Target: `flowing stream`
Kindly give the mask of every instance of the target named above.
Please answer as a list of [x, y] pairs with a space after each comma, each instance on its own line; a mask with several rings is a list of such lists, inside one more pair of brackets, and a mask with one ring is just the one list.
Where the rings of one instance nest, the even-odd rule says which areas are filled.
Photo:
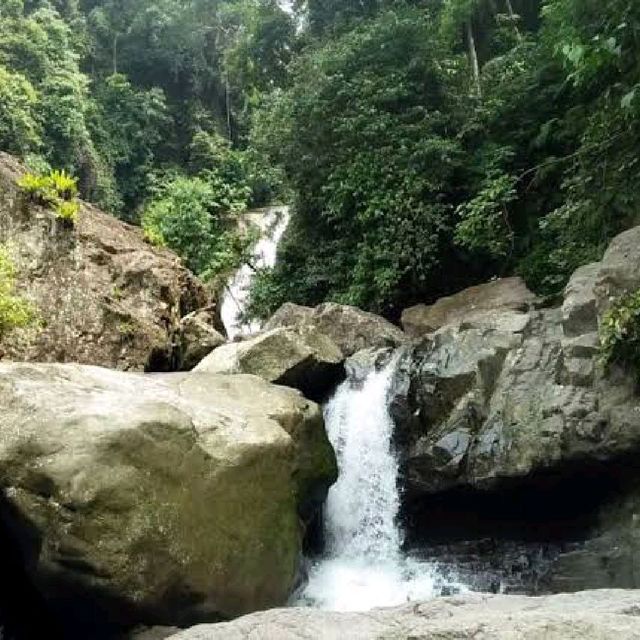
[[335, 611], [362, 611], [377, 607], [398, 605], [408, 601], [429, 599], [441, 593], [442, 581], [437, 575], [435, 565], [407, 557], [402, 550], [402, 534], [397, 522], [400, 500], [398, 488], [398, 462], [392, 446], [393, 423], [388, 410], [388, 396], [397, 359], [393, 358], [382, 370], [370, 372], [364, 381], [358, 381], [353, 374], [340, 386], [325, 408], [325, 419], [330, 440], [336, 450], [340, 472], [338, 482], [331, 488], [325, 507], [326, 554], [312, 567], [307, 585], [300, 598], [300, 603]]
[[260, 234], [259, 240], [254, 248], [251, 263], [243, 265], [232, 277], [227, 284], [221, 307], [221, 316], [229, 341], [240, 335], [254, 333], [260, 330], [260, 324], [256, 322], [246, 322], [243, 317], [243, 311], [245, 310], [250, 288], [256, 269], [273, 267], [276, 262], [277, 249], [281, 239], [289, 223], [290, 215], [288, 206], [272, 207], [260, 212], [256, 212], [245, 214], [249, 223], [258, 227]]

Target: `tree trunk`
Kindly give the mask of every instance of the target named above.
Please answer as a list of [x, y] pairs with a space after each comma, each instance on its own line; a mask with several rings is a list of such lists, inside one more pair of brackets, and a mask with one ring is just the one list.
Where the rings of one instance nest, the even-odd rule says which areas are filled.
[[470, 19], [467, 23], [467, 37], [469, 50], [469, 54], [472, 70], [475, 87], [476, 87], [477, 95], [481, 97], [482, 93], [480, 78], [480, 71], [478, 58], [474, 35], [473, 33], [473, 29]]
[[506, 5], [509, 16], [511, 20], [518, 39], [519, 41], [522, 37], [517, 24], [517, 17], [514, 11], [513, 6], [511, 0], [505, 0]]
[[225, 82], [226, 104], [227, 125], [228, 133], [228, 137], [230, 142], [232, 142], [232, 127], [231, 104], [230, 87], [228, 78], [225, 73]]
[[113, 61], [113, 75], [117, 74], [118, 65], [117, 64], [118, 48], [117, 50], [118, 44], [118, 40], [119, 34], [115, 33], [113, 40], [113, 47], [112, 51]]

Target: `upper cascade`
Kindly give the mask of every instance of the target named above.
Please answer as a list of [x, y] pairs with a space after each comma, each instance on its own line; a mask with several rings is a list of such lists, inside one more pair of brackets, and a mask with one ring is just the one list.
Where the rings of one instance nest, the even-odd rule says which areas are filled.
[[245, 264], [232, 276], [227, 284], [221, 307], [221, 316], [228, 338], [232, 341], [236, 336], [255, 333], [261, 329], [261, 324], [256, 321], [247, 321], [244, 317], [252, 281], [257, 269], [272, 268], [276, 263], [278, 246], [282, 237], [288, 226], [290, 218], [290, 209], [286, 206], [268, 208], [263, 211], [246, 214], [250, 221], [259, 229], [260, 237], [254, 249], [251, 261]]

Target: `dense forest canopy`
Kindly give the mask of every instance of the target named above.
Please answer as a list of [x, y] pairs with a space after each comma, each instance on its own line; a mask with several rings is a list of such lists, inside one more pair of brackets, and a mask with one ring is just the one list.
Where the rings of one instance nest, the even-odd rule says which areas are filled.
[[562, 288], [573, 268], [598, 258], [613, 234], [638, 221], [640, 117], [640, 3], [626, 0], [297, 0], [290, 14], [274, 0], [4, 0], [0, 6], [0, 148], [23, 157], [32, 170], [64, 169], [76, 176], [83, 196], [123, 219], [143, 225], [149, 238], [176, 249], [196, 272], [212, 278], [239, 261], [246, 247], [233, 232], [234, 217], [245, 208], [285, 198], [293, 202], [293, 217], [275, 268], [260, 273], [254, 287], [251, 312], [265, 316], [287, 300], [311, 305], [326, 300], [355, 304], [394, 317], [405, 305], [425, 301], [494, 276], [520, 273], [535, 291], [552, 296]]

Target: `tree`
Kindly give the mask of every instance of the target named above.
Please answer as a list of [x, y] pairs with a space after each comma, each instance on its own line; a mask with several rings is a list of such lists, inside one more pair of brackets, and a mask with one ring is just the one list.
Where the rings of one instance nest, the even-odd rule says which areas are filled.
[[0, 148], [18, 155], [24, 155], [38, 150], [41, 143], [39, 126], [36, 117], [37, 95], [31, 83], [22, 75], [18, 73], [12, 73], [0, 65]]
[[455, 199], [441, 195], [460, 167], [461, 150], [453, 134], [458, 113], [453, 88], [461, 82], [461, 66], [456, 59], [435, 61], [440, 52], [433, 48], [435, 28], [427, 13], [419, 9], [403, 9], [383, 14], [319, 48], [310, 50], [296, 65], [292, 88], [279, 96], [255, 126], [254, 142], [283, 163], [297, 195], [295, 215], [270, 285], [262, 277], [262, 285], [283, 297], [269, 301], [272, 308], [289, 298], [307, 305], [330, 299], [384, 312], [400, 302], [406, 291], [436, 290], [439, 270], [447, 260], [446, 238], [454, 221]]

